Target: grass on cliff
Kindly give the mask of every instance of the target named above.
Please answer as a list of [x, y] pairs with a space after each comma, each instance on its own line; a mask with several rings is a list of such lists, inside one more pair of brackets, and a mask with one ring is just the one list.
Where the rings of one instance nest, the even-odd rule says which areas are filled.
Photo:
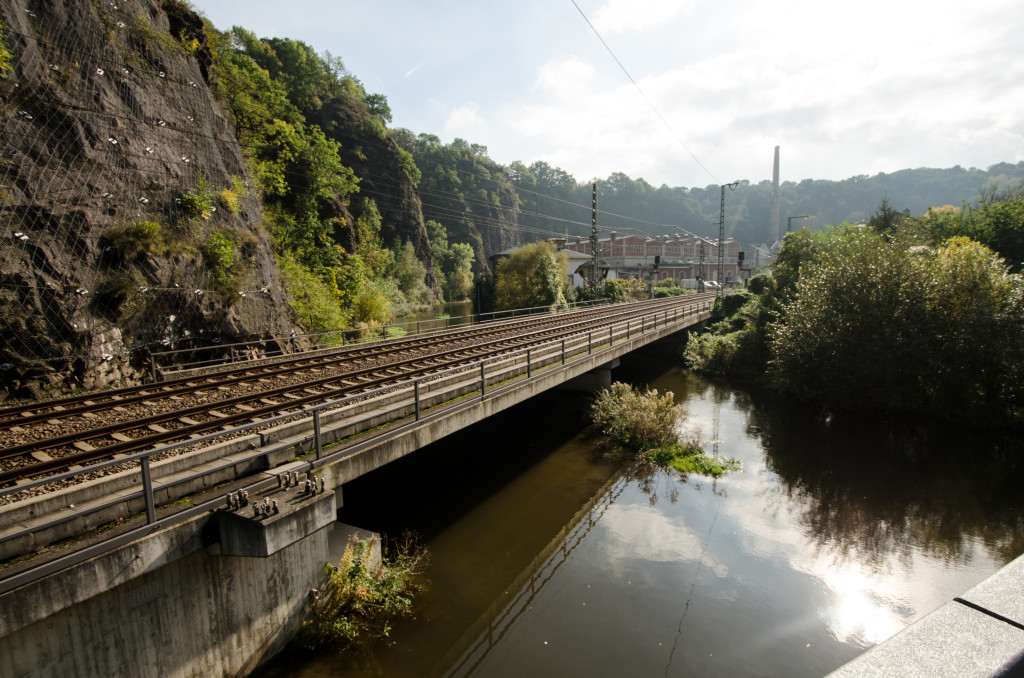
[[683, 475], [694, 474], [718, 477], [729, 471], [739, 470], [739, 460], [713, 457], [707, 454], [699, 437], [681, 441], [676, 428], [678, 422], [686, 416], [685, 407], [674, 402], [674, 395], [670, 390], [661, 395], [656, 389], [642, 391], [622, 382], [614, 382], [609, 389], [599, 392], [592, 402], [590, 409], [591, 420], [596, 427], [615, 441], [622, 450], [641, 463], [678, 471]]
[[0, 77], [6, 77], [6, 72], [10, 70], [10, 61], [12, 56], [7, 45], [5, 36], [6, 28], [2, 18], [0, 18]]
[[331, 649], [342, 651], [356, 644], [366, 644], [389, 635], [391, 620], [411, 613], [414, 595], [425, 587], [417, 577], [428, 562], [426, 549], [407, 534], [399, 544], [391, 547], [376, 568], [369, 560], [370, 543], [359, 540], [353, 535], [337, 566], [327, 564], [328, 583], [321, 590], [313, 590], [309, 615], [293, 643], [303, 649]]

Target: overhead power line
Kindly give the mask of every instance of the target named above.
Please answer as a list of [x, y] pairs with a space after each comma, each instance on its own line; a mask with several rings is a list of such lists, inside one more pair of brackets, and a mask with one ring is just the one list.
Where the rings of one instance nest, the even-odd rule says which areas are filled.
[[570, 0], [604, 47], [622, 71], [637, 90], [654, 113], [672, 136], [690, 156], [717, 184], [721, 183], [688, 146], [682, 138], [667, 121], [629, 72], [624, 65], [597, 30], [575, 0]]

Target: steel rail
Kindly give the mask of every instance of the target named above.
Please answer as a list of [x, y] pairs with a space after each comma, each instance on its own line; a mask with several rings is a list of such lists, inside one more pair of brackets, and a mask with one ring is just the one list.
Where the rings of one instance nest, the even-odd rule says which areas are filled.
[[254, 379], [271, 377], [375, 357], [410, 349], [424, 348], [466, 339], [540, 322], [555, 324], [572, 314], [581, 317], [599, 317], [609, 308], [623, 308], [619, 306], [597, 309], [585, 309], [555, 316], [531, 316], [488, 324], [484, 328], [479, 325], [381, 342], [368, 346], [349, 346], [312, 356], [303, 356], [257, 365], [238, 363], [238, 367], [210, 375], [185, 377], [178, 379], [106, 391], [83, 394], [42, 402], [23, 404], [0, 409], [0, 430], [8, 430], [12, 427], [74, 416], [87, 412], [101, 411], [113, 406], [122, 406], [191, 393], [196, 389], [235, 385]]
[[[129, 421], [106, 425], [0, 450], [0, 459], [8, 459], [82, 443], [92, 446], [101, 438], [171, 422], [180, 423], [182, 418], [209, 416], [213, 418], [145, 436], [96, 446], [92, 449], [28, 465], [0, 471], [0, 485], [37, 476], [73, 465], [84, 465], [99, 460], [222, 428], [227, 425], [309, 405], [346, 394], [357, 394], [377, 387], [402, 381], [412, 376], [434, 372], [442, 364], [457, 365], [504, 353], [510, 349], [543, 343], [551, 338], [575, 334], [579, 331], [613, 322], [657, 314], [668, 308], [689, 307], [700, 301], [687, 297], [678, 297], [675, 303], [625, 309], [618, 313], [602, 315], [599, 319], [580, 321], [535, 331], [497, 341], [487, 341], [473, 345], [330, 376], [167, 412]], [[240, 406], [246, 407], [243, 411], [219, 416], [209, 415], [210, 410]], [[328, 388], [329, 392], [297, 396], [289, 394], [316, 388]], [[281, 396], [289, 398], [286, 402], [269, 404], [262, 402]], [[397, 374], [372, 377], [376, 372], [402, 370]], [[361, 383], [349, 383], [354, 379], [369, 378]], [[258, 401], [262, 406], [248, 407]]]

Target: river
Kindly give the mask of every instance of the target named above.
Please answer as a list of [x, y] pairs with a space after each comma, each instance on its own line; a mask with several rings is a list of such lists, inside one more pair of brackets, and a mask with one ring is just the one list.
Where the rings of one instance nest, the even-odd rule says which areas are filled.
[[681, 428], [700, 431], [709, 450], [741, 460], [742, 470], [717, 480], [662, 473], [634, 478], [599, 454], [600, 442], [583, 422], [584, 397], [551, 392], [345, 486], [343, 520], [392, 535], [409, 528], [420, 534], [430, 550], [429, 589], [418, 599], [414, 617], [397, 621], [387, 643], [362, 652], [285, 659], [268, 669], [266, 676], [822, 676], [989, 576], [1024, 550], [1024, 467], [1021, 443], [925, 422], [823, 413], [777, 396], [761, 396], [694, 377], [677, 367], [677, 347], [633, 353], [615, 373], [617, 379], [673, 391], [690, 412]]

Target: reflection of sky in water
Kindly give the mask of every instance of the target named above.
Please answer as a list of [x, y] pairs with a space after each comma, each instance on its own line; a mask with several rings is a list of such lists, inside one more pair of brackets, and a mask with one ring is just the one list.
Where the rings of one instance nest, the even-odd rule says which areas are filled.
[[668, 476], [653, 480], [656, 502], [633, 481], [574, 552], [478, 664], [474, 675], [823, 675], [962, 592], [1000, 566], [979, 548], [970, 562], [951, 565], [914, 547], [890, 557], [858, 559], [856, 549], [837, 549], [810, 534], [800, 499], [781, 490], [782, 481], [767, 467], [759, 439], [748, 432], [745, 411], [729, 398], [716, 404], [710, 389], [689, 398], [687, 431], [699, 428], [705, 440], [721, 441], [707, 449], [741, 459], [743, 470], [716, 481], [694, 478], [678, 486]]

